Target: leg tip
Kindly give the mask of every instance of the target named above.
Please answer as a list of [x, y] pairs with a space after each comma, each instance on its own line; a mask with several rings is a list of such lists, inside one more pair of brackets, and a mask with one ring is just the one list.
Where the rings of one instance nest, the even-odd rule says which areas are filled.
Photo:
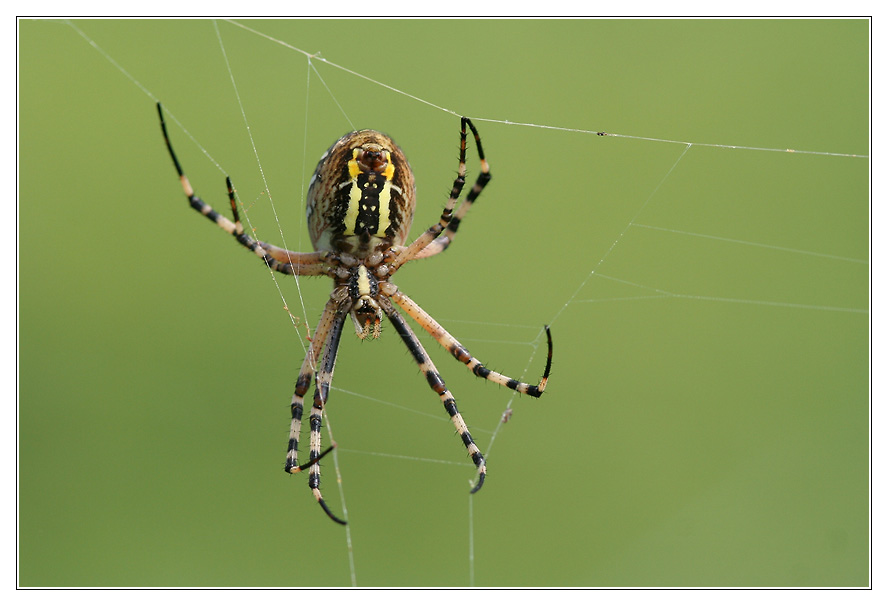
[[474, 494], [478, 492], [482, 487], [486, 476], [486, 472], [482, 471], [479, 475], [478, 481], [472, 489], [471, 488], [470, 494]]

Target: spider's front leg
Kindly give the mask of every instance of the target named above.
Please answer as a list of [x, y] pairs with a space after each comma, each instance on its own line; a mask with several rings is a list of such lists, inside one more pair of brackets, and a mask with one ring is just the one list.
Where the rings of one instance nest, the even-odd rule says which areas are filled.
[[550, 327], [545, 326], [548, 346], [546, 366], [542, 377], [537, 385], [526, 383], [489, 369], [476, 358], [455, 338], [445, 329], [427, 312], [401, 291], [389, 287], [391, 299], [398, 305], [455, 358], [467, 366], [476, 376], [491, 381], [527, 395], [538, 398], [542, 395], [546, 388], [552, 365], [553, 345]]
[[315, 382], [316, 386], [309, 420], [310, 430], [310, 451], [309, 456], [312, 462], [309, 473], [309, 486], [316, 499], [328, 516], [335, 522], [345, 525], [347, 522], [335, 516], [326, 504], [319, 489], [320, 483], [320, 466], [318, 462], [323, 455], [321, 451], [321, 430], [324, 408], [327, 401], [331, 384], [343, 326], [345, 319], [348, 314], [347, 306], [339, 305], [335, 311], [330, 329], [325, 344], [321, 365], [316, 374]]
[[[323, 352], [327, 336], [333, 323], [336, 310], [340, 304], [332, 296], [328, 301], [320, 319], [315, 329], [314, 334], [296, 380], [294, 392], [291, 402], [291, 422], [287, 454], [284, 470], [289, 473], [297, 473], [313, 465], [316, 461], [312, 459], [302, 464], [298, 464], [298, 447], [304, 407], [304, 397], [309, 388], [316, 371], [318, 358]], [[328, 453], [329, 449], [320, 455]]]
[[413, 331], [403, 318], [387, 299], [381, 298], [379, 302], [382, 308], [411, 353], [425, 377], [431, 389], [438, 394], [444, 407], [457, 431], [476, 467], [479, 475], [478, 481], [470, 493], [476, 493], [483, 485], [486, 475], [486, 461], [480, 450], [475, 443], [462, 416], [458, 410], [453, 396], [446, 386], [434, 363], [429, 356]]
[[[330, 518], [340, 524], [347, 523], [335, 516], [326, 504], [319, 489], [320, 481], [320, 470], [319, 461], [332, 450], [333, 445], [321, 452], [321, 436], [320, 432], [324, 406], [327, 400], [344, 320], [347, 314], [347, 296], [342, 288], [335, 290], [328, 301], [316, 328], [308, 351], [299, 372], [291, 404], [291, 423], [285, 471], [294, 474], [309, 467], [309, 485], [316, 499]], [[314, 375], [316, 385], [313, 404], [309, 419], [310, 431], [310, 443], [309, 460], [301, 465], [297, 462], [299, 438], [301, 429], [305, 397]], [[320, 367], [316, 366], [319, 359], [321, 363]]]

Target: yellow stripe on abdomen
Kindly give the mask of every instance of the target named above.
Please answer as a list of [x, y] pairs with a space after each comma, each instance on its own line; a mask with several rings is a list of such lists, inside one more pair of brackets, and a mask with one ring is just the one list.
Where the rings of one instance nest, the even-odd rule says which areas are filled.
[[362, 196], [356, 177], [351, 180], [349, 194], [348, 205], [345, 216], [343, 220], [344, 226], [343, 235], [355, 235], [355, 227], [357, 222]]
[[379, 202], [379, 210], [378, 227], [375, 236], [380, 237], [385, 237], [385, 233], [391, 224], [390, 219], [390, 214], [391, 192], [392, 185], [390, 180], [386, 180], [378, 198]]

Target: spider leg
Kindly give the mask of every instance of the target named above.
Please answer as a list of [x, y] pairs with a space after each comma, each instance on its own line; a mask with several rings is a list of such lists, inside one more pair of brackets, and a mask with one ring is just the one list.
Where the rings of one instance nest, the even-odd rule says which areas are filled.
[[463, 363], [477, 376], [494, 382], [524, 394], [539, 398], [546, 387], [551, 368], [553, 345], [549, 326], [545, 327], [548, 343], [548, 352], [546, 366], [542, 377], [537, 386], [521, 382], [500, 373], [488, 369], [451, 335], [429, 314], [410, 298], [399, 290], [389, 297], [430, 334], [440, 345], [446, 349], [458, 360]]
[[438, 394], [444, 406], [475, 465], [479, 474], [478, 483], [472, 488], [471, 493], [477, 492], [483, 485], [486, 475], [486, 462], [483, 455], [475, 443], [462, 417], [457, 408], [455, 400], [431, 359], [421, 344], [414, 332], [388, 300], [381, 298], [378, 302], [404, 342], [425, 376], [432, 390]]
[[460, 224], [467, 213], [491, 178], [488, 161], [486, 161], [478, 132], [470, 120], [466, 118], [463, 124], [463, 132], [461, 138], [461, 161], [460, 168], [464, 176], [465, 172], [464, 155], [466, 142], [464, 128], [467, 123], [473, 134], [481, 165], [481, 172], [468, 195], [460, 204], [447, 226], [443, 235], [439, 236], [424, 248], [417, 253], [414, 259], [426, 258], [440, 253], [447, 249], [454, 239]]
[[335, 309], [325, 343], [321, 365], [316, 375], [313, 403], [309, 419], [310, 431], [310, 450], [309, 457], [313, 461], [309, 473], [309, 485], [315, 498], [328, 516], [334, 521], [345, 526], [347, 522], [335, 516], [326, 504], [319, 489], [320, 483], [320, 467], [318, 460], [323, 456], [321, 452], [321, 428], [324, 407], [328, 397], [344, 322], [347, 315], [347, 305], [340, 303]]
[[290, 275], [327, 275], [326, 262], [327, 254], [323, 252], [298, 253], [259, 242], [245, 234], [237, 209], [233, 188], [230, 178], [226, 177], [229, 200], [234, 218], [234, 222], [222, 215], [197, 196], [182, 168], [174, 151], [169, 137], [161, 105], [159, 102], [157, 106], [162, 131], [166, 145], [178, 174], [184, 192], [192, 208], [213, 222], [236, 239], [240, 244], [261, 258], [271, 270]]
[[[453, 184], [449, 198], [438, 222], [430, 227], [408, 246], [400, 250], [398, 255], [392, 263], [392, 272], [405, 263], [416, 258], [423, 258], [442, 252], [447, 248], [454, 237], [461, 220], [491, 178], [488, 164], [484, 157], [478, 132], [469, 118], [461, 117], [460, 153], [458, 175]], [[453, 212], [465, 183], [466, 167], [465, 163], [467, 135], [466, 128], [467, 124], [473, 134], [481, 161], [482, 171], [471, 191], [461, 205], [455, 217]], [[445, 235], [440, 234], [446, 230]]]
[[297, 462], [298, 452], [298, 446], [302, 422], [304, 397], [310, 386], [315, 372], [318, 358], [322, 352], [338, 305], [337, 301], [332, 297], [327, 303], [315, 330], [312, 340], [301, 367], [295, 385], [294, 393], [291, 402], [291, 422], [286, 462], [284, 470], [289, 473], [297, 473], [305, 469], [315, 462], [311, 460], [301, 465]]
[[[235, 194], [230, 178], [226, 176], [226, 182], [231, 209], [234, 219], [234, 232], [230, 232], [240, 244], [261, 258], [270, 269], [284, 274], [305, 276], [328, 275], [329, 273], [325, 264], [327, 253], [322, 251], [310, 253], [300, 253], [281, 248], [252, 238], [246, 234], [239, 216]], [[195, 199], [211, 212], [216, 214], [216, 219], [226, 219], [217, 213], [193, 193], [189, 200]], [[195, 207], [200, 213], [204, 211]]]

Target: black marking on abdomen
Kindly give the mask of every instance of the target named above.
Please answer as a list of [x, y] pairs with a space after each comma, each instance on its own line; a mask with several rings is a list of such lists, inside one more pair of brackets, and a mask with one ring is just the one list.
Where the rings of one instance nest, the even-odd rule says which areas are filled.
[[375, 235], [379, 228], [380, 209], [379, 194], [386, 180], [375, 173], [362, 173], [356, 178], [356, 183], [361, 193], [357, 215], [354, 226], [346, 226], [346, 229], [352, 228], [355, 234], [368, 234]]

